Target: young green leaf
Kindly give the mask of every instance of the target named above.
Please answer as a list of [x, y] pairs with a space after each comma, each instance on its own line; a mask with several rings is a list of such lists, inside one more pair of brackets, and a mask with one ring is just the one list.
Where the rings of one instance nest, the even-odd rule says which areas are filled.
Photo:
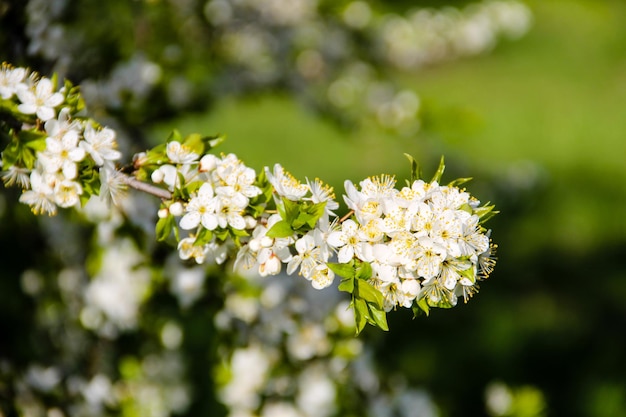
[[371, 266], [369, 262], [361, 262], [356, 268], [356, 278], [363, 280], [366, 280], [371, 278], [373, 273]]
[[354, 293], [355, 297], [362, 299], [376, 306], [377, 308], [382, 309], [383, 307], [383, 297], [381, 292], [375, 288], [365, 280], [355, 280], [355, 289]]
[[300, 207], [298, 203], [283, 197], [282, 200], [285, 215], [283, 218], [283, 220], [287, 221], [291, 226], [300, 213]]
[[411, 169], [410, 175], [410, 179], [411, 183], [420, 179], [421, 175], [420, 168], [417, 162], [410, 154], [404, 153], [405, 157], [409, 160]]
[[364, 328], [368, 321], [367, 319], [369, 315], [367, 304], [364, 300], [360, 299], [353, 299], [353, 305], [355, 316], [356, 335], [358, 336]]
[[354, 290], [354, 278], [343, 278], [338, 286], [339, 291], [346, 292], [352, 294]]
[[[429, 315], [430, 307], [426, 299], [426, 297], [421, 297], [416, 301], [416, 306], [428, 316]], [[415, 316], [415, 309], [414, 311], [414, 318]]]
[[289, 223], [285, 220], [281, 220], [275, 224], [267, 231], [266, 236], [273, 238], [282, 238], [291, 236], [294, 232]]
[[373, 320], [374, 324], [380, 328], [385, 331], [389, 330], [386, 318], [386, 313], [383, 309], [379, 309], [372, 305], [373, 304], [367, 303], [370, 314], [371, 319]]
[[335, 274], [344, 278], [355, 278], [355, 272], [354, 268], [352, 264], [338, 263], [327, 263], [327, 265], [331, 271], [333, 271]]
[[435, 182], [435, 181], [439, 183], [443, 174], [445, 169], [444, 158], [443, 156], [442, 156], [437, 170], [430, 182], [431, 183]]
[[195, 240], [194, 242], [194, 246], [202, 246], [210, 242], [213, 237], [213, 233], [209, 230], [203, 227], [202, 227], [197, 235]]
[[447, 184], [448, 187], [457, 187], [468, 182], [472, 180], [472, 178], [471, 177], [468, 177], [464, 178], [459, 178], [452, 181]]
[[169, 237], [173, 227], [174, 227], [174, 216], [169, 215], [169, 216], [163, 218], [159, 218], [156, 225], [156, 236], [158, 241], [164, 241]]
[[183, 139], [181, 134], [177, 129], [173, 129], [175, 130], [172, 130], [167, 139], [167, 142], [171, 142], [174, 141], [178, 142], [182, 142]]

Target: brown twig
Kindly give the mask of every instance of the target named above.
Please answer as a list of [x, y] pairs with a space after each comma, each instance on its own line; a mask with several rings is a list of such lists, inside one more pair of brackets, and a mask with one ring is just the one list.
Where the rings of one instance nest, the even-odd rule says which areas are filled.
[[168, 200], [172, 198], [172, 194], [169, 191], [151, 184], [140, 181], [133, 177], [123, 174], [119, 176], [120, 181], [132, 188], [155, 196], [165, 200]]
[[346, 220], [353, 214], [354, 214], [354, 210], [350, 210], [348, 213], [341, 218], [339, 219], [339, 223], [343, 223]]

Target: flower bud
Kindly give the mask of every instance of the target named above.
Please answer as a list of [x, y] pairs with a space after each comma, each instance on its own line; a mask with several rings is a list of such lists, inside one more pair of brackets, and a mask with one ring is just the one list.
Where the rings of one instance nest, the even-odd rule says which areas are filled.
[[162, 182], [163, 182], [165, 175], [163, 171], [160, 168], [156, 170], [151, 174], [151, 179], [153, 183], [158, 184]]
[[257, 224], [257, 220], [254, 217], [250, 216], [244, 216], [245, 226], [246, 229], [251, 229], [255, 228]]
[[183, 206], [180, 202], [175, 202], [169, 206], [169, 210], [172, 215], [175, 216], [180, 216], [182, 215], [184, 211]]
[[167, 208], [163, 208], [159, 210], [158, 211], [158, 217], [160, 218], [164, 218], [168, 217], [169, 213], [169, 210]]
[[261, 247], [260, 243], [258, 239], [253, 239], [248, 242], [248, 246], [250, 250], [254, 252], [258, 252]]
[[146, 152], [142, 152], [135, 154], [133, 157], [133, 165], [136, 169], [144, 165], [147, 161], [147, 156]]
[[270, 247], [274, 244], [273, 239], [267, 236], [263, 236], [260, 243], [262, 247], [266, 247], [264, 248]]
[[264, 277], [268, 275], [276, 275], [280, 272], [282, 264], [279, 258], [273, 254], [272, 254], [265, 263], [259, 265], [259, 274]]
[[200, 160], [199, 169], [200, 172], [206, 172], [211, 171], [215, 169], [217, 165], [217, 160], [216, 156], [211, 154], [208, 154], [203, 156]]

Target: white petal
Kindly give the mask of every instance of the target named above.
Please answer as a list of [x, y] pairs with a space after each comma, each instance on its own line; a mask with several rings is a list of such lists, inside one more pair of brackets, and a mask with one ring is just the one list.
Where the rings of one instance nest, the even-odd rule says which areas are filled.
[[336, 232], [332, 232], [328, 235], [327, 242], [330, 246], [337, 248], [344, 246], [346, 242], [345, 243], [344, 233], [340, 231], [334, 231]]
[[287, 267], [286, 271], [288, 275], [290, 275], [299, 267], [301, 259], [299, 256], [294, 256], [288, 264]]
[[41, 106], [43, 107], [38, 107], [36, 112], [38, 117], [43, 121], [46, 121], [54, 118], [56, 114], [52, 107], [45, 107]]
[[339, 250], [338, 257], [338, 262], [341, 263], [347, 263], [353, 258], [354, 254], [353, 248], [350, 246], [344, 246]]
[[216, 216], [212, 214], [203, 214], [201, 218], [202, 225], [207, 229], [209, 230], [213, 230], [217, 228], [218, 224], [218, 220]]
[[24, 114], [32, 114], [36, 113], [37, 109], [37, 106], [29, 102], [28, 102], [18, 105], [18, 111], [19, 111]]
[[245, 228], [246, 224], [246, 223], [243, 217], [239, 215], [230, 215], [228, 218], [228, 224], [235, 229], [239, 230], [243, 230]]
[[185, 230], [189, 230], [193, 229], [199, 225], [200, 221], [200, 214], [197, 212], [190, 212], [183, 216], [180, 221], [180, 225], [181, 229]]
[[63, 99], [63, 94], [59, 93], [54, 93], [54, 94], [47, 98], [45, 102], [46, 106], [53, 107], [55, 107], [62, 103], [63, 103], [64, 97]]
[[63, 164], [62, 171], [64, 176], [68, 179], [72, 179], [76, 178], [77, 174], [77, 167], [75, 163], [70, 161], [65, 161]]

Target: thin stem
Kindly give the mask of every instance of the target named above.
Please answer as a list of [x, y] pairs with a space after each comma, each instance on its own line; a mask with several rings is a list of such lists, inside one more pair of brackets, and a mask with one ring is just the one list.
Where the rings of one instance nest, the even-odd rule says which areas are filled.
[[340, 217], [339, 223], [343, 223], [346, 220], [353, 214], [354, 214], [354, 210], [350, 210], [348, 213], [341, 218]]
[[120, 181], [134, 189], [150, 194], [165, 200], [168, 200], [172, 198], [172, 194], [169, 191], [145, 182], [140, 181], [133, 177], [123, 174], [119, 175]]

